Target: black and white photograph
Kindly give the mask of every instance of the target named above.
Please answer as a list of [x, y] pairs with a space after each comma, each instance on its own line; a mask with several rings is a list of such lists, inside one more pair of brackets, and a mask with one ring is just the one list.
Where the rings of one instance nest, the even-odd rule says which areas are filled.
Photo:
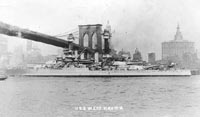
[[0, 117], [200, 117], [200, 10], [200, 0], [0, 0]]

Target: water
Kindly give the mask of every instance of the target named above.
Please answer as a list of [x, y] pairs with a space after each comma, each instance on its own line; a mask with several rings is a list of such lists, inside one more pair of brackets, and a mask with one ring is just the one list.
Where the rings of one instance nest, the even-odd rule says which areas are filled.
[[[196, 117], [200, 116], [200, 76], [193, 76], [191, 77], [169, 77], [129, 78], [54, 78], [50, 77], [46, 78], [34, 78], [16, 77], [10, 78], [4, 81], [0, 81], [0, 116], [3, 117], [184, 117]], [[121, 110], [77, 110], [77, 107], [85, 107], [92, 107], [96, 106], [101, 107], [112, 107], [117, 106], [124, 108]]]

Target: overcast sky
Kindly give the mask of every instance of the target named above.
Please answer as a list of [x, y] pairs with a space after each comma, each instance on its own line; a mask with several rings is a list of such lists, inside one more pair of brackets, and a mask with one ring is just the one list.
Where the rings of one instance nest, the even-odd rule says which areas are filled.
[[[168, 41], [173, 39], [176, 31], [177, 22], [178, 24], [179, 22], [181, 31], [185, 40], [187, 40], [195, 42], [195, 47], [200, 51], [200, 29], [200, 0], [0, 0], [0, 21], [1, 21], [24, 28], [52, 35], [54, 35], [71, 30], [75, 28], [80, 24], [95, 24], [99, 23], [105, 25], [108, 19], [109, 20], [112, 28], [115, 32], [113, 35], [112, 42], [115, 48], [119, 50], [123, 48], [124, 50], [128, 50], [133, 52], [136, 47], [142, 52], [143, 58], [146, 58], [146, 54], [149, 52], [156, 52], [157, 58], [160, 58], [161, 54], [161, 43], [164, 41]], [[14, 40], [12, 44], [15, 44]]]

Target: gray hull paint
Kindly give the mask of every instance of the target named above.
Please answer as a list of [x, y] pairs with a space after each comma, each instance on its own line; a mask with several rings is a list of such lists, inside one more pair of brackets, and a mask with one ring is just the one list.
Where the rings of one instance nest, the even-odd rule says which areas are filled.
[[123, 70], [105, 71], [93, 71], [87, 70], [75, 69], [72, 69], [68, 70], [42, 70], [32, 71], [28, 73], [22, 75], [24, 76], [35, 77], [170, 77], [185, 76], [189, 76], [191, 75], [191, 71], [189, 70], [168, 70], [164, 71], [154, 70], [137, 70], [129, 71]]

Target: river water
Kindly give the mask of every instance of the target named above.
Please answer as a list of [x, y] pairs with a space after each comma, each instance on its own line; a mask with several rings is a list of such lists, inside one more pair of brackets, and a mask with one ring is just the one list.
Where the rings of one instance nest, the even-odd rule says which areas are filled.
[[192, 76], [190, 77], [146, 77], [124, 78], [58, 78], [48, 77], [44, 78], [34, 77], [11, 77], [4, 81], [0, 81], [0, 117], [184, 117], [196, 117], [200, 116], [200, 76]]

